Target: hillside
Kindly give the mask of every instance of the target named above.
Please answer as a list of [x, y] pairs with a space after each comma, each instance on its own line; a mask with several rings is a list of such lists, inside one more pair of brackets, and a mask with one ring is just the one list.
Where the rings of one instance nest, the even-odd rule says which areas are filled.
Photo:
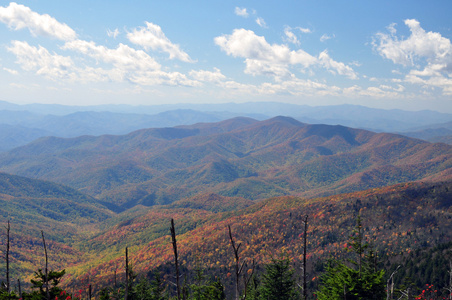
[[[303, 217], [308, 215], [308, 248], [309, 278], [315, 283], [323, 261], [330, 256], [339, 257], [347, 257], [347, 243], [358, 214], [362, 216], [366, 240], [378, 251], [383, 262], [391, 260], [395, 255], [410, 253], [417, 249], [426, 249], [437, 244], [452, 242], [452, 181], [434, 184], [418, 183], [409, 183], [352, 193], [313, 199], [293, 197], [282, 197], [267, 199], [246, 208], [232, 212], [224, 212], [216, 213], [203, 209], [164, 207], [156, 207], [137, 216], [126, 219], [92, 239], [81, 244], [79, 248], [91, 253], [95, 259], [68, 270], [73, 276], [68, 284], [78, 284], [86, 281], [89, 275], [90, 282], [98, 287], [112, 283], [114, 269], [120, 274], [123, 272], [124, 259], [123, 252], [125, 247], [129, 247], [130, 260], [135, 272], [146, 273], [155, 268], [161, 268], [171, 278], [172, 267], [169, 265], [173, 258], [171, 241], [169, 235], [169, 224], [171, 217], [175, 220], [180, 258], [185, 272], [191, 272], [201, 258], [203, 268], [210, 274], [219, 276], [227, 286], [232, 283], [232, 278], [227, 274], [233, 271], [233, 257], [226, 226], [231, 225], [237, 243], [242, 243], [241, 258], [254, 258], [260, 267], [272, 257], [285, 252], [292, 258], [295, 268], [299, 267], [302, 256]], [[223, 199], [227, 205], [229, 199]]]
[[100, 137], [88, 136], [68, 139], [48, 137], [0, 155], [0, 169], [6, 172], [28, 177], [53, 181], [73, 187], [100, 200], [112, 210], [119, 212], [139, 204], [149, 206], [168, 203], [208, 192], [230, 197], [240, 197], [253, 200], [285, 195], [316, 196], [349, 192], [404, 182], [420, 180], [438, 181], [452, 177], [452, 147], [444, 144], [434, 144], [393, 134], [379, 133], [339, 126], [305, 124], [286, 117], [277, 117], [263, 122], [247, 118], [237, 118], [215, 123], [202, 123], [194, 125], [165, 128], [144, 129], [120, 136], [105, 135]]
[[[273, 254], [287, 253], [298, 269], [302, 255], [302, 219], [307, 214], [309, 219], [308, 242], [309, 275], [314, 286], [323, 262], [329, 256], [345, 257], [348, 238], [359, 212], [363, 220], [366, 239], [378, 250], [380, 257], [392, 261], [394, 256], [452, 241], [452, 181], [432, 183], [414, 182], [319, 198], [308, 198], [288, 196], [265, 199], [257, 202], [237, 197], [226, 197], [210, 193], [205, 193], [164, 206], [145, 207], [141, 204], [119, 214], [109, 212], [95, 199], [70, 188], [57, 184], [0, 173], [2, 216], [11, 218], [13, 278], [29, 278], [35, 269], [43, 264], [43, 251], [39, 231], [44, 230], [47, 238], [52, 269], [67, 268], [68, 274], [64, 284], [78, 290], [90, 282], [94, 287], [95, 294], [104, 286], [112, 283], [114, 270], [119, 277], [123, 271], [123, 255], [125, 247], [129, 247], [130, 260], [136, 274], [145, 274], [155, 268], [161, 269], [165, 276], [171, 276], [172, 247], [169, 236], [169, 221], [173, 218], [176, 224], [180, 257], [184, 270], [190, 274], [201, 257], [207, 274], [219, 276], [228, 287], [231, 283], [230, 273], [233, 261], [226, 227], [231, 224], [234, 237], [243, 244], [240, 257], [255, 258], [258, 264], [258, 273]], [[1, 239], [0, 244], [3, 250], [5, 240]], [[3, 264], [0, 268], [0, 274], [4, 274]]]
[[[26, 178], [18, 176], [0, 173], [0, 211], [2, 234], [0, 245], [2, 254], [5, 248], [4, 229], [9, 219], [11, 223], [11, 249], [13, 276], [30, 275], [42, 261], [43, 253], [41, 231], [45, 234], [49, 246], [49, 255], [52, 255], [52, 268], [62, 268], [82, 261], [82, 253], [72, 247], [74, 242], [88, 238], [99, 223], [108, 219], [114, 215], [96, 200], [71, 188], [50, 182]], [[0, 272], [3, 277], [5, 265], [1, 263]]]

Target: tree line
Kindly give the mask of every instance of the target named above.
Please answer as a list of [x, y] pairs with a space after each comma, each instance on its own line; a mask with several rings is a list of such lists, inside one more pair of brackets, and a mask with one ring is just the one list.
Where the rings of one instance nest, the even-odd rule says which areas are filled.
[[[48, 270], [48, 258], [44, 232], [41, 231], [45, 260], [45, 267], [36, 271], [31, 282], [31, 291], [22, 291], [19, 279], [14, 291], [11, 287], [9, 264], [10, 246], [10, 223], [8, 219], [6, 230], [6, 245], [5, 258], [6, 270], [5, 279], [0, 288], [0, 300], [73, 300], [90, 299], [113, 300], [221, 300], [225, 299], [244, 300], [306, 300], [310, 299], [327, 300], [355, 300], [362, 299], [377, 300], [452, 299], [452, 260], [449, 261], [450, 267], [448, 272], [449, 282], [441, 291], [435, 290], [433, 286], [428, 284], [420, 291], [416, 290], [413, 284], [399, 283], [399, 287], [393, 282], [402, 266], [400, 266], [387, 272], [381, 267], [382, 261], [373, 247], [365, 240], [362, 221], [358, 214], [355, 226], [350, 235], [347, 250], [347, 259], [330, 258], [321, 264], [322, 273], [317, 288], [309, 291], [307, 272], [307, 248], [308, 216], [303, 217], [303, 258], [300, 272], [292, 265], [289, 254], [271, 257], [269, 263], [264, 266], [263, 272], [257, 272], [254, 258], [241, 257], [241, 243], [237, 243], [230, 225], [227, 229], [233, 262], [233, 289], [227, 290], [221, 278], [206, 275], [201, 262], [197, 264], [191, 278], [188, 278], [186, 270], [180, 264], [175, 223], [172, 218], [170, 222], [170, 232], [173, 254], [172, 277], [165, 282], [160, 271], [155, 269], [149, 276], [138, 277], [129, 261], [128, 248], [125, 249], [125, 261], [124, 280], [118, 283], [115, 276], [115, 284], [103, 288], [94, 294], [90, 284], [87, 293], [81, 290], [71, 294], [60, 287], [61, 280], [65, 274], [65, 270], [59, 271]], [[300, 273], [301, 279], [296, 279], [296, 273]]]

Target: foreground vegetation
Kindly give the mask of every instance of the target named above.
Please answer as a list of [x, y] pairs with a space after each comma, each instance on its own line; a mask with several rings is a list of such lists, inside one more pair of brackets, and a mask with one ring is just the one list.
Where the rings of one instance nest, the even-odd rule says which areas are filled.
[[[359, 214], [341, 259], [331, 257], [327, 260], [317, 264], [323, 271], [316, 286], [307, 283], [306, 268], [306, 259], [300, 271], [295, 268], [288, 254], [270, 258], [270, 262], [258, 273], [254, 260], [242, 259], [240, 250], [242, 243], [237, 244], [229, 225], [230, 246], [235, 267], [234, 274], [228, 273], [226, 277], [233, 277], [234, 282], [228, 291], [223, 282], [225, 277], [214, 277], [206, 273], [203, 263], [200, 259], [194, 271], [190, 274], [189, 270], [181, 268], [178, 258], [176, 231], [173, 220], [171, 220], [171, 234], [174, 258], [172, 266], [172, 276], [164, 280], [161, 271], [156, 269], [144, 276], [137, 276], [129, 262], [128, 248], [125, 253], [125, 281], [117, 281], [116, 274], [114, 284], [110, 286], [104, 286], [98, 293], [93, 293], [92, 286], [88, 286], [88, 291], [81, 290], [71, 294], [59, 286], [66, 271], [49, 271], [46, 245], [43, 231], [42, 236], [45, 253], [46, 265], [45, 270], [39, 269], [31, 281], [31, 292], [21, 291], [19, 279], [17, 288], [12, 291], [9, 273], [9, 252], [10, 226], [9, 221], [7, 226], [6, 281], [1, 285], [0, 300], [55, 300], [90, 299], [94, 298], [104, 300], [116, 299], [137, 300], [203, 300], [242, 299], [246, 300], [311, 299], [325, 300], [338, 299], [426, 299], [452, 299], [452, 242], [440, 245], [421, 255], [419, 251], [403, 260], [402, 268], [399, 259], [392, 263], [385, 261], [389, 267], [385, 270], [383, 262], [373, 247], [367, 242], [362, 219]], [[441, 289], [435, 288], [429, 281], [422, 290], [412, 280], [417, 271], [424, 273], [423, 279], [435, 278]], [[438, 261], [449, 262], [451, 268], [447, 270], [437, 268]], [[304, 220], [305, 228], [303, 241], [306, 248], [308, 216]], [[398, 272], [406, 274], [394, 281]], [[441, 280], [448, 276], [449, 282]], [[412, 269], [413, 263], [417, 268]]]

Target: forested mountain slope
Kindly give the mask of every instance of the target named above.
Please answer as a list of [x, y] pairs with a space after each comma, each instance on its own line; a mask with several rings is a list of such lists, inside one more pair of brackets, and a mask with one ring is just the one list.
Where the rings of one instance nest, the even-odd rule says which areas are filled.
[[[9, 219], [11, 230], [10, 234], [11, 240], [11, 263], [12, 277], [22, 277], [29, 276], [40, 267], [43, 256], [41, 233], [43, 231], [47, 239], [49, 252], [52, 258], [52, 268], [63, 268], [83, 261], [81, 252], [72, 247], [74, 242], [89, 238], [97, 225], [115, 215], [93, 198], [83, 194], [72, 188], [51, 182], [21, 177], [0, 172], [0, 204], [1, 230], [0, 251], [4, 254], [6, 247], [6, 239], [4, 230]], [[0, 278], [4, 277], [5, 266], [2, 262], [0, 266]]]
[[[452, 241], [452, 182], [430, 184], [422, 183], [410, 183], [321, 198], [308, 199], [289, 196], [267, 199], [241, 210], [215, 213], [206, 209], [180, 208], [172, 206], [155, 207], [137, 216], [126, 219], [90, 240], [80, 244], [79, 249], [98, 254], [94, 260], [69, 269], [73, 276], [70, 284], [85, 283], [89, 275], [90, 282], [98, 286], [112, 284], [114, 271], [124, 273], [124, 248], [129, 246], [129, 258], [135, 272], [142, 274], [158, 268], [166, 272], [168, 283], [173, 277], [173, 250], [169, 233], [170, 218], [175, 220], [180, 261], [184, 270], [189, 274], [200, 264], [207, 274], [218, 276], [227, 286], [232, 284], [234, 260], [227, 229], [230, 224], [237, 243], [242, 243], [240, 254], [241, 259], [255, 259], [259, 269], [272, 258], [284, 253], [290, 257], [295, 269], [299, 271], [303, 250], [303, 219], [308, 215], [308, 271], [309, 281], [315, 283], [322, 269], [322, 264], [329, 256], [345, 258], [351, 253], [347, 251], [349, 239], [359, 213], [362, 219], [365, 240], [374, 247], [383, 263], [389, 263], [397, 255], [408, 254], [416, 249], [426, 249], [437, 244]], [[235, 199], [223, 199], [226, 206], [229, 201]]]
[[98, 137], [86, 136], [69, 139], [51, 137], [42, 139], [0, 155], [0, 170], [19, 175], [53, 181], [68, 185], [99, 199], [115, 211], [121, 211], [139, 204], [150, 206], [157, 204], [166, 204], [202, 193], [211, 192], [226, 196], [237, 196], [252, 200], [284, 195], [315, 196], [354, 191], [397, 183], [424, 179], [432, 181], [444, 180], [452, 176], [452, 147], [445, 144], [434, 144], [393, 134], [379, 133], [339, 126], [305, 124], [286, 117], [278, 117], [265, 121], [258, 121], [247, 118], [237, 118], [215, 123], [207, 123], [169, 128], [146, 129], [119, 136], [106, 135]]

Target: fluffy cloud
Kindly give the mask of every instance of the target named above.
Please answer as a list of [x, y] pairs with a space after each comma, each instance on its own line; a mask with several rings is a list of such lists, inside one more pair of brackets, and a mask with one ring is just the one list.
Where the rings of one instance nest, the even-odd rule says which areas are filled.
[[157, 50], [162, 51], [168, 53], [170, 59], [177, 59], [186, 62], [192, 62], [192, 60], [186, 52], [182, 51], [178, 45], [171, 42], [165, 35], [162, 30], [160, 26], [146, 21], [146, 27], [140, 27], [139, 29], [135, 29], [131, 32], [127, 34], [128, 39], [133, 43], [139, 45], [143, 47], [147, 50]]
[[162, 67], [156, 61], [145, 52], [141, 50], [137, 50], [121, 43], [119, 45], [116, 49], [112, 49], [102, 46], [97, 45], [93, 42], [89, 42], [81, 40], [76, 40], [74, 41], [68, 42], [61, 48], [68, 50], [76, 51], [100, 61], [114, 65], [114, 66], [124, 70], [140, 70], [144, 71], [151, 70], [158, 70]]
[[405, 66], [414, 66], [417, 59], [424, 58], [431, 64], [441, 65], [447, 71], [452, 71], [452, 48], [450, 40], [441, 36], [439, 33], [431, 32], [427, 32], [422, 28], [416, 19], [405, 20], [405, 24], [409, 27], [411, 34], [408, 38], [399, 40], [396, 35], [396, 31], [394, 23], [389, 28], [390, 34], [378, 33], [374, 45], [380, 55], [391, 60], [397, 64], [401, 64]]
[[242, 8], [236, 7], [235, 10], [235, 14], [238, 16], [245, 17], [245, 18], [249, 16], [249, 15], [246, 8]]
[[170, 85], [197, 86], [201, 85], [197, 81], [188, 79], [185, 75], [178, 72], [166, 72], [161, 70], [161, 65], [145, 52], [141, 50], [137, 50], [121, 43], [116, 49], [112, 49], [102, 46], [97, 45], [93, 42], [89, 42], [81, 40], [74, 40], [76, 41], [67, 42], [62, 49], [76, 51], [93, 58], [104, 63], [113, 65], [111, 72], [112, 76], [111, 79], [115, 81], [122, 81], [126, 80], [141, 85], [157, 85], [161, 84]]
[[256, 35], [253, 31], [242, 29], [235, 29], [231, 35], [224, 35], [215, 38], [215, 43], [230, 56], [245, 58], [246, 67], [244, 72], [254, 75], [270, 75], [275, 77], [278, 81], [283, 77], [291, 77], [290, 67], [295, 66], [301, 66], [303, 70], [313, 66], [320, 66], [325, 68], [336, 74], [347, 76], [353, 79], [358, 77], [351, 67], [347, 66], [341, 62], [337, 62], [330, 58], [326, 51], [322, 52], [318, 58], [311, 55], [301, 49], [295, 51], [290, 49], [287, 45], [269, 44], [264, 37]]
[[[141, 85], [170, 85], [199, 86], [200, 82], [187, 78], [185, 75], [178, 72], [165, 72], [160, 69], [160, 65], [156, 62], [143, 51], [133, 49], [125, 45], [121, 44], [115, 49], [111, 49], [101, 46], [96, 45], [92, 42], [77, 40], [65, 43], [63, 49], [76, 51], [93, 58], [99, 62], [105, 64], [104, 68], [100, 67], [94, 68], [90, 66], [85, 66], [81, 67], [77, 66], [71, 58], [52, 53], [41, 46], [37, 47], [31, 46], [26, 42], [13, 41], [12, 46], [7, 49], [17, 57], [17, 61], [24, 70], [34, 72], [38, 75], [41, 75], [54, 80], [64, 81], [89, 83], [98, 82], [130, 82]], [[108, 69], [108, 65], [113, 66]]]
[[411, 35], [405, 39], [396, 36], [396, 32], [395, 24], [391, 24], [388, 28], [389, 33], [378, 33], [374, 38], [373, 45], [380, 55], [392, 61], [397, 64], [412, 68], [406, 76], [404, 81], [414, 84], [421, 85], [426, 88], [431, 87], [441, 88], [446, 95], [450, 95], [452, 91], [452, 48], [451, 41], [440, 34], [436, 32], [427, 32], [422, 28], [417, 20], [409, 19], [403, 23], [410, 29]]
[[67, 25], [59, 22], [47, 14], [41, 15], [33, 11], [28, 7], [11, 2], [8, 7], [0, 7], [0, 22], [7, 24], [11, 29], [18, 30], [26, 28], [35, 36], [44, 36], [66, 41], [75, 39], [77, 36], [74, 30], [73, 30]]
[[327, 51], [325, 50], [319, 54], [319, 62], [327, 69], [332, 73], [335, 74], [343, 75], [348, 77], [351, 79], [358, 79], [357, 75], [352, 68], [348, 66], [341, 62], [337, 62], [335, 61], [329, 56]]
[[229, 55], [245, 58], [246, 67], [245, 72], [254, 75], [271, 75], [279, 77], [286, 76], [290, 74], [288, 67], [295, 64], [300, 64], [306, 68], [315, 63], [316, 58], [301, 50], [295, 51], [291, 51], [288, 46], [275, 44], [271, 45], [261, 36], [257, 36], [253, 31], [242, 29], [237, 29], [230, 35], [225, 35], [215, 38], [215, 43], [224, 51]]
[[60, 78], [68, 78], [73, 76], [72, 71], [74, 67], [73, 61], [70, 58], [50, 53], [48, 50], [40, 46], [38, 48], [31, 46], [26, 42], [17, 41], [13, 41], [12, 46], [7, 49], [17, 57], [17, 62], [21, 65], [24, 70], [31, 71], [36, 71], [37, 75], [42, 75], [53, 79]]
[[227, 78], [221, 73], [221, 72], [218, 68], [214, 68], [214, 72], [204, 70], [196, 71], [192, 70], [189, 74], [191, 77], [198, 81], [207, 82], [215, 82], [217, 83], [222, 81]]

